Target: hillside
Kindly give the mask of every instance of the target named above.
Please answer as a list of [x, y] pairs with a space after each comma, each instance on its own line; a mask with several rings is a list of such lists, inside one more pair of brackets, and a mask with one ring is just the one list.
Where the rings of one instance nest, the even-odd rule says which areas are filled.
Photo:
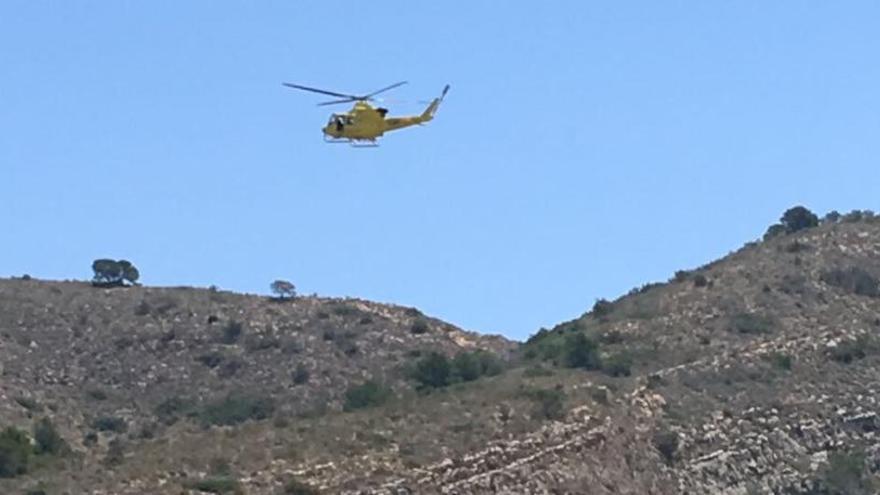
[[[0, 280], [0, 423], [30, 431], [37, 420], [48, 416], [72, 452], [42, 459], [24, 474], [0, 481], [2, 494], [39, 488], [48, 493], [244, 493], [253, 494], [352, 493], [464, 493], [793, 494], [876, 493], [880, 458], [880, 288], [880, 221], [873, 218], [828, 222], [792, 233], [779, 233], [696, 270], [679, 272], [667, 283], [646, 285], [615, 301], [601, 301], [580, 318], [540, 332], [524, 344], [469, 333], [410, 309], [361, 301], [303, 297], [289, 302], [201, 289], [118, 288], [101, 290], [79, 282]], [[413, 382], [413, 368], [436, 351], [450, 357], [480, 348], [507, 362], [504, 373], [424, 387]], [[350, 408], [346, 391], [373, 378], [389, 389], [389, 398], [364, 407]], [[216, 420], [216, 415], [240, 407], [247, 411], [242, 421]]]

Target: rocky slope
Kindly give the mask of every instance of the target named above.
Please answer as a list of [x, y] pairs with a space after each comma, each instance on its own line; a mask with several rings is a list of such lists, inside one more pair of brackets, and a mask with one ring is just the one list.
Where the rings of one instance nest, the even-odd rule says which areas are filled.
[[[429, 349], [450, 355], [480, 347], [509, 358], [514, 345], [499, 338], [472, 335], [412, 310], [362, 301], [307, 298], [284, 302], [207, 290], [137, 288], [102, 290], [84, 284], [0, 280], [0, 354], [2, 361], [0, 424], [29, 429], [38, 417], [50, 417], [74, 452], [52, 464], [0, 483], [2, 493], [22, 492], [42, 479], [47, 493], [197, 493], [201, 491], [259, 494], [334, 493], [505, 493], [636, 494], [879, 493], [875, 478], [880, 468], [880, 287], [880, 222], [872, 218], [849, 222], [832, 222], [748, 245], [723, 259], [692, 271], [678, 273], [669, 283], [648, 285], [531, 339], [512, 358], [503, 374], [417, 393], [406, 369]], [[274, 408], [265, 416], [236, 425], [207, 425], [181, 404], [206, 404], [241, 392], [273, 399]], [[393, 389], [395, 398], [378, 406], [341, 413], [344, 390], [369, 378], [379, 378]], [[570, 337], [581, 333], [599, 344], [602, 367], [570, 368]], [[105, 417], [121, 418], [126, 428], [97, 428]]]

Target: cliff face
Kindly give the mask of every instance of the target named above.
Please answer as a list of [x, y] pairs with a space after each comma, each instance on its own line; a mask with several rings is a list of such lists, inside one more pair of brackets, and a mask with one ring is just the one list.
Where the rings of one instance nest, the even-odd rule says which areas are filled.
[[[409, 309], [355, 300], [305, 298], [283, 302], [206, 290], [134, 288], [104, 290], [83, 284], [0, 280], [0, 353], [3, 365], [0, 423], [27, 429], [40, 417], [50, 417], [74, 452], [61, 460], [0, 484], [2, 492], [16, 493], [42, 479], [51, 493], [196, 493], [195, 480], [230, 481], [229, 493], [298, 493], [292, 479], [325, 493], [547, 493], [634, 494], [877, 493], [871, 479], [880, 468], [880, 289], [880, 222], [872, 220], [827, 224], [753, 244], [697, 270], [678, 273], [671, 282], [646, 286], [525, 343], [503, 374], [424, 392], [415, 391], [409, 367], [431, 349], [451, 356], [477, 347], [508, 358], [516, 345], [502, 339], [468, 333]], [[236, 395], [271, 399], [272, 407], [244, 422], [205, 424], [205, 406]], [[598, 342], [604, 369], [573, 369], [547, 350], [580, 333]], [[371, 408], [342, 413], [345, 390], [370, 378], [386, 383], [395, 397]], [[126, 428], [102, 428], [101, 418], [121, 418]]]

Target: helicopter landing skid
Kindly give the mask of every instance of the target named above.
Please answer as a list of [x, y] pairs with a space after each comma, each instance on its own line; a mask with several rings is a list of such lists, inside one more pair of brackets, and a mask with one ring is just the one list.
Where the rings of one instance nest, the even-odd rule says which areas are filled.
[[336, 144], [348, 144], [353, 147], [365, 148], [374, 147], [379, 147], [379, 144], [373, 140], [363, 140], [368, 142], [362, 142], [361, 140], [349, 139], [327, 138], [325, 136], [324, 141], [325, 143]]

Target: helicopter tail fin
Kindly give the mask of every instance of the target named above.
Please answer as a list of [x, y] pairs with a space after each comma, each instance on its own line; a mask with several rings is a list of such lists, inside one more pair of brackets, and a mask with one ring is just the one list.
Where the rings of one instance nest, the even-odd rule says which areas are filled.
[[450, 87], [447, 83], [442, 92], [440, 97], [434, 99], [429, 105], [423, 113], [421, 114], [420, 119], [423, 122], [431, 121], [440, 104], [443, 100]]

